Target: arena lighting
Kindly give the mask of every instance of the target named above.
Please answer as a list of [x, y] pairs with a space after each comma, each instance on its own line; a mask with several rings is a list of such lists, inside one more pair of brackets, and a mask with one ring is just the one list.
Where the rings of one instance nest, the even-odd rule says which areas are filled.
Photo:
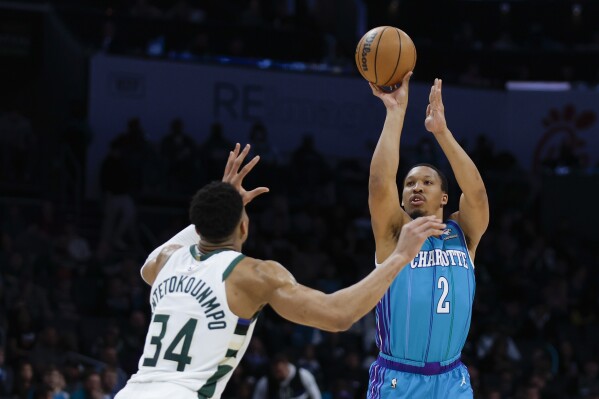
[[505, 86], [507, 90], [512, 91], [542, 91], [549, 92], [566, 91], [571, 90], [571, 84], [568, 82], [554, 82], [532, 81], [508, 81]]

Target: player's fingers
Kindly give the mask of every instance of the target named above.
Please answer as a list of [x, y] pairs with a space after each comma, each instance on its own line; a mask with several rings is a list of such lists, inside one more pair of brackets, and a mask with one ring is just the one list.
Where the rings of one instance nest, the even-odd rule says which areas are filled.
[[411, 72], [410, 70], [404, 77], [402, 81], [402, 87], [405, 83], [406, 87], [409, 85], [409, 82], [413, 74], [412, 70]]
[[238, 176], [239, 174], [240, 179], [243, 179], [253, 168], [259, 161], [261, 156], [257, 155], [250, 161], [240, 170]]
[[225, 170], [223, 176], [223, 181], [225, 181], [229, 175], [232, 168], [234, 159], [234, 155], [233, 151], [230, 151], [225, 168]]
[[441, 235], [446, 227], [446, 225], [442, 223], [436, 222], [428, 222], [415, 229], [414, 235], [415, 234], [422, 237], [438, 236]]
[[227, 178], [230, 179], [232, 173], [235, 173], [238, 167], [235, 162], [239, 153], [240, 145], [241, 144], [237, 143], [236, 144], [233, 151], [229, 154], [229, 160], [228, 160], [225, 172], [225, 177], [223, 178]]
[[438, 108], [440, 106], [441, 96], [440, 88], [438, 87], [439, 86], [435, 87], [435, 104], [437, 107]]
[[238, 171], [240, 166], [243, 162], [250, 150], [250, 144], [246, 144], [242, 151], [241, 152], [237, 157], [235, 160], [234, 167], [234, 172]]
[[430, 228], [426, 230], [422, 233], [428, 237], [435, 236], [439, 236], [443, 234], [444, 229], [442, 228]]
[[258, 196], [265, 193], [269, 192], [269, 188], [265, 187], [259, 187], [247, 192], [247, 194], [246, 195], [248, 199], [248, 203]]
[[233, 151], [235, 157], [237, 157], [239, 153], [240, 147], [240, 143], [236, 143], [235, 147]]
[[374, 95], [378, 97], [381, 91], [381, 89], [373, 83], [369, 82], [369, 87], [370, 85], [373, 95]]

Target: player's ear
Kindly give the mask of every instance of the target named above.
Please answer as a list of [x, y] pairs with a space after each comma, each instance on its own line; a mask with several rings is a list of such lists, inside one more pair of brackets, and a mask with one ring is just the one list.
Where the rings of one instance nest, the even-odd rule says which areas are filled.
[[239, 237], [242, 238], [247, 237], [247, 236], [249, 232], [249, 218], [245, 217], [242, 217], [242, 218], [239, 225]]
[[442, 196], [441, 203], [441, 207], [445, 206], [448, 202], [448, 194], [444, 193]]

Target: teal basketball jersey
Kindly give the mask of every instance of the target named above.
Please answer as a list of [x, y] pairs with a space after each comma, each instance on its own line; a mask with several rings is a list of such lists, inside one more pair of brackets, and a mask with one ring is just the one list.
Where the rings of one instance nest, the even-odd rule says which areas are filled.
[[376, 343], [383, 356], [387, 356], [391, 359], [400, 359], [406, 363], [417, 367], [432, 362], [449, 363], [459, 358], [467, 337], [470, 325], [475, 289], [474, 265], [469, 255], [464, 235], [459, 225], [454, 220], [447, 220], [446, 229], [440, 237], [429, 237], [420, 250], [418, 255], [400, 272], [376, 308], [376, 326], [377, 330]]

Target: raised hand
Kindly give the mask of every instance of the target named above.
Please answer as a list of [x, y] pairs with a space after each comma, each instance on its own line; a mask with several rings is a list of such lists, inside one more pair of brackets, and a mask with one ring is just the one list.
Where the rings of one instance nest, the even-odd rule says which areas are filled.
[[258, 196], [269, 191], [268, 187], [259, 187], [249, 191], [245, 190], [242, 185], [244, 178], [253, 168], [259, 161], [260, 157], [258, 155], [248, 162], [243, 168], [239, 169], [250, 150], [250, 146], [248, 143], [240, 153], [240, 144], [237, 143], [233, 151], [230, 152], [225, 169], [222, 181], [227, 182], [234, 186], [238, 191], [242, 197], [244, 207], [246, 205]]
[[402, 226], [401, 232], [396, 247], [395, 252], [408, 256], [409, 259], [413, 259], [418, 253], [425, 240], [430, 236], [441, 235], [446, 226], [441, 220], [434, 216], [425, 216], [417, 218]]
[[430, 132], [434, 134], [441, 133], [447, 129], [447, 123], [445, 118], [443, 101], [442, 100], [442, 80], [437, 78], [434, 82], [429, 97], [429, 105], [427, 106], [425, 122], [425, 128]]
[[409, 82], [413, 72], [409, 71], [404, 77], [401, 84], [398, 88], [391, 92], [386, 92], [379, 87], [373, 84], [374, 83], [369, 83], [372, 90], [373, 95], [381, 99], [387, 109], [399, 107], [406, 109], [408, 102], [409, 86]]

